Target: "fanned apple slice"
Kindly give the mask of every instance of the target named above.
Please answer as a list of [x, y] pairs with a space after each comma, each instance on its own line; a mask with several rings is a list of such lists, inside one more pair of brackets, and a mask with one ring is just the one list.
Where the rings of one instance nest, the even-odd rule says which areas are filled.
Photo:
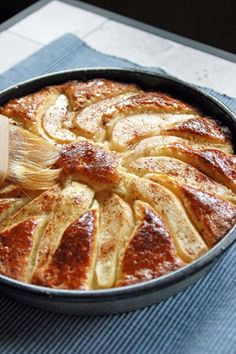
[[236, 190], [236, 156], [229, 154], [227, 154], [219, 150], [211, 148], [203, 148], [203, 146], [194, 144], [188, 144], [183, 139], [175, 137], [162, 137], [162, 139], [157, 139], [160, 137], [155, 137], [150, 141], [143, 141], [135, 147], [133, 151], [124, 154], [123, 159], [124, 163], [129, 164], [134, 160], [141, 156], [162, 156], [173, 157], [191, 165], [207, 175], [216, 181], [227, 186], [228, 188], [232, 189], [235, 194]]
[[24, 198], [10, 198], [0, 199], [0, 223], [1, 223], [5, 220], [11, 215], [14, 214], [21, 208], [26, 204], [28, 203], [30, 199], [26, 197]]
[[130, 97], [120, 103], [115, 105], [108, 111], [104, 113], [103, 118], [103, 122], [106, 124], [118, 117], [124, 117], [124, 116], [140, 114], [148, 112], [151, 113], [162, 113], [195, 114], [199, 114], [199, 111], [193, 107], [168, 95], [164, 93], [158, 92], [145, 92], [140, 94]]
[[126, 92], [132, 92], [140, 90], [136, 85], [116, 82], [104, 79], [93, 79], [86, 82], [71, 81], [67, 82], [64, 86], [64, 91], [68, 98], [70, 102], [71, 107], [76, 111], [80, 110], [90, 105], [91, 104], [107, 98], [113, 97]]
[[35, 93], [19, 98], [13, 99], [9, 101], [0, 109], [0, 113], [12, 119], [18, 123], [24, 128], [38, 135], [43, 137], [47, 137], [42, 128], [42, 118], [47, 109], [53, 104], [58, 96], [61, 89], [59, 86], [52, 86], [43, 89]]
[[59, 185], [56, 185], [44, 192], [24, 206], [18, 211], [2, 222], [0, 226], [0, 231], [5, 228], [10, 227], [14, 224], [19, 224], [23, 219], [31, 218], [37, 216], [44, 216], [49, 215], [55, 206], [55, 204], [59, 201], [60, 197], [61, 189]]
[[[200, 149], [209, 148], [219, 150], [227, 153], [231, 153], [231, 148], [229, 152], [228, 146], [221, 144], [207, 144], [196, 143], [189, 140], [173, 136], [156, 136], [148, 138], [141, 141], [136, 145], [132, 147], [132, 150], [123, 153], [123, 164], [127, 166], [133, 161], [140, 157], [147, 156], [155, 156], [164, 155], [164, 149], [168, 149], [178, 145], [185, 147], [189, 149]], [[158, 153], [159, 150], [159, 155]]]
[[230, 154], [226, 154], [221, 151], [213, 149], [190, 149], [185, 146], [178, 144], [175, 145], [154, 150], [154, 155], [163, 155], [167, 156], [174, 157], [195, 167], [216, 181], [224, 185], [233, 190], [234, 193], [236, 193], [236, 156]]
[[165, 125], [171, 122], [177, 122], [185, 120], [195, 116], [187, 114], [165, 114], [161, 113], [157, 114], [150, 112], [148, 110], [141, 114], [131, 115], [118, 120], [113, 125], [109, 127], [111, 138], [112, 148], [121, 151], [125, 150], [132, 145], [137, 143], [146, 137], [154, 136], [159, 134]]
[[171, 135], [177, 136], [198, 142], [209, 143], [230, 144], [230, 139], [229, 141], [230, 133], [227, 127], [221, 127], [217, 122], [212, 119], [204, 117], [196, 117], [196, 116], [189, 119], [183, 121], [170, 123], [162, 128], [160, 134]]
[[6, 180], [0, 187], [0, 198], [19, 198], [27, 196], [28, 190], [27, 193], [21, 188], [17, 185]]
[[33, 283], [51, 287], [66, 289], [79, 289], [88, 290], [93, 287], [93, 279], [96, 256], [98, 226], [99, 214], [97, 202], [94, 202], [90, 210], [84, 212], [80, 215], [68, 226], [64, 230], [57, 247], [53, 247], [48, 255], [48, 260], [35, 271], [33, 279]]
[[189, 262], [197, 258], [207, 251], [208, 248], [200, 235], [190, 221], [186, 213], [184, 208], [178, 198], [166, 188], [158, 184], [148, 180], [132, 176], [127, 174], [124, 178], [128, 194], [134, 200], [139, 199], [147, 203], [149, 203], [163, 220], [169, 232], [173, 238], [177, 252], [184, 261]]
[[119, 269], [116, 286], [124, 286], [150, 280], [161, 276], [169, 272], [174, 271], [185, 265], [185, 264], [178, 256], [175, 249], [173, 240], [162, 218], [147, 204], [137, 200], [134, 204], [135, 217], [136, 221], [136, 227], [130, 239], [123, 252], [123, 254], [120, 260]]
[[222, 184], [216, 182], [190, 165], [171, 157], [161, 156], [157, 157], [146, 157], [140, 158], [131, 163], [129, 170], [140, 176], [144, 176], [154, 181], [158, 178], [159, 175], [169, 175], [175, 178], [176, 181], [180, 184], [185, 184], [192, 187], [202, 189], [203, 191], [218, 195], [219, 196], [224, 199], [231, 201], [236, 204], [236, 194]]
[[102, 124], [102, 119], [103, 113], [107, 111], [113, 105], [120, 102], [126, 98], [131, 96], [137, 94], [137, 89], [134, 91], [128, 92], [117, 96], [105, 99], [91, 104], [87, 107], [82, 110], [76, 115], [73, 126], [73, 131], [75, 131], [77, 135], [81, 135], [87, 138], [92, 139], [96, 141], [103, 141], [105, 138], [106, 132]]
[[98, 199], [100, 206], [101, 217], [100, 220], [100, 229], [98, 243], [98, 250], [96, 266], [96, 270], [97, 288], [109, 288], [113, 286], [116, 275], [118, 258], [121, 251], [128, 239], [134, 226], [132, 210], [130, 206], [116, 194], [111, 192], [99, 195]]
[[53, 209], [49, 217], [47, 226], [45, 229], [40, 242], [32, 278], [34, 283], [38, 283], [42, 284], [46, 281], [44, 273], [48, 268], [52, 260], [55, 253], [59, 246], [65, 230], [83, 213], [88, 210], [92, 203], [94, 192], [86, 186], [73, 181], [72, 183], [67, 185], [62, 191], [58, 202]]
[[46, 134], [57, 143], [68, 143], [73, 141], [76, 139], [76, 135], [68, 129], [63, 128], [63, 125], [67, 119], [72, 119], [74, 113], [69, 111], [69, 101], [65, 95], [61, 94], [62, 95], [58, 95], [54, 102], [51, 105], [45, 112], [42, 119], [42, 124]]
[[229, 230], [236, 224], [236, 206], [214, 195], [192, 187], [184, 185], [179, 185], [173, 178], [166, 176], [159, 176], [159, 182], [171, 190], [180, 198], [197, 229], [198, 229], [208, 246], [211, 247], [224, 237]]
[[31, 262], [34, 257], [34, 253], [38, 243], [41, 234], [47, 220], [47, 218], [43, 217], [30, 217], [0, 232], [0, 274], [23, 281], [28, 282], [29, 280], [29, 275], [31, 271], [32, 264]]
[[84, 141], [80, 141], [66, 146], [62, 152], [56, 166], [63, 169], [64, 173], [83, 183], [89, 184], [96, 190], [100, 190], [109, 187], [116, 186], [120, 180], [120, 176], [118, 170], [120, 159], [117, 153], [111, 152], [103, 147]]

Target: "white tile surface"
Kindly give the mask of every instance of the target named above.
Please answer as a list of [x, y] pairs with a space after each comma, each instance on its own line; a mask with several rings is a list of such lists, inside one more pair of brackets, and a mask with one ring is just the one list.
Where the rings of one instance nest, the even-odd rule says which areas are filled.
[[76, 31], [78, 35], [82, 38], [88, 33], [92, 31], [106, 21], [107, 19], [103, 17], [78, 8], [58, 1], [53, 1], [27, 17], [10, 28], [10, 31], [20, 35], [28, 37], [28, 38], [40, 43], [45, 44], [68, 32], [72, 32]]
[[0, 51], [1, 55], [0, 64], [0, 72], [4, 71], [31, 54], [45, 44], [68, 32], [74, 33], [85, 40], [92, 47], [105, 53], [119, 56], [137, 63], [144, 66], [158, 66], [164, 69], [171, 74], [189, 82], [204, 86], [210, 87], [220, 92], [236, 97], [236, 64], [157, 36], [107, 19], [98, 15], [58, 1], [53, 1], [10, 28], [9, 30], [0, 34]]
[[178, 47], [178, 44], [169, 40], [157, 36], [137, 29], [114, 21], [107, 21], [95, 31], [85, 37], [86, 42], [94, 47], [107, 53], [113, 54], [124, 57], [139, 64], [147, 66], [151, 66], [155, 65], [158, 59], [157, 56], [160, 58], [166, 55], [167, 52], [172, 48]]
[[33, 42], [27, 39], [22, 38], [13, 33], [7, 32], [9, 31], [5, 31], [1, 33], [0, 38], [0, 73], [1, 73], [9, 69], [9, 68], [25, 58], [30, 55], [37, 50], [41, 48], [42, 45]]
[[210, 87], [220, 92], [236, 97], [236, 64], [208, 54], [179, 44], [142, 31], [113, 21], [108, 21], [95, 31], [86, 37], [86, 42], [92, 47], [105, 53], [122, 57], [135, 62], [141, 65], [148, 66], [158, 66], [164, 69], [171, 74], [189, 82], [204, 86]]

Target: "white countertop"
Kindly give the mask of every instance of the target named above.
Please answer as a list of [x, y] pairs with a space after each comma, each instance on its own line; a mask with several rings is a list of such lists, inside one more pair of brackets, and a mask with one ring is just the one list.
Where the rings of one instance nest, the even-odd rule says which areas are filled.
[[170, 74], [189, 82], [199, 85], [212, 88], [229, 96], [236, 97], [236, 64], [232, 62], [164, 38], [120, 23], [86, 10], [56, 0], [47, 4], [0, 34], [0, 51], [1, 55], [0, 66], [0, 73], [2, 73], [17, 63], [33, 53], [48, 43], [68, 32], [76, 35], [82, 39], [90, 46], [102, 52], [124, 58], [145, 66], [157, 66], [162, 68]]

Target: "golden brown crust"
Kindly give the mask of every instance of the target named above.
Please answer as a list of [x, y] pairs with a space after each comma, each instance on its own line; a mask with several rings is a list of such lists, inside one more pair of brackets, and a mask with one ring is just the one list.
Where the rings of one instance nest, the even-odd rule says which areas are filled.
[[215, 121], [207, 117], [195, 117], [186, 120], [182, 122], [171, 125], [163, 128], [160, 133], [166, 135], [173, 135], [192, 140], [207, 142], [214, 142], [223, 144], [228, 143], [230, 135], [228, 128], [223, 128]]
[[26, 268], [27, 268], [29, 255], [32, 248], [33, 240], [33, 234], [37, 226], [37, 222], [34, 218], [30, 218], [8, 229], [0, 233], [0, 273], [13, 278], [20, 280], [24, 280]]
[[37, 133], [38, 114], [39, 115], [41, 110], [45, 105], [45, 109], [56, 97], [60, 91], [59, 87], [55, 87], [51, 86], [53, 87], [48, 87], [43, 89], [39, 91], [20, 98], [12, 99], [7, 103], [0, 109], [0, 113], [14, 119], [18, 122], [25, 128]]
[[185, 186], [181, 186], [180, 189], [183, 194], [186, 201], [186, 210], [188, 210], [192, 217], [194, 223], [201, 233], [205, 241], [210, 248], [217, 243], [232, 227], [236, 222], [236, 206], [213, 195], [194, 188], [189, 187]]
[[[47, 139], [55, 139], [60, 143], [69, 142], [75, 140], [75, 137], [72, 131], [67, 130], [62, 125], [63, 121], [73, 119], [72, 115], [73, 111], [76, 111], [88, 106], [92, 103], [127, 92], [132, 92], [139, 91], [139, 89], [136, 85], [120, 83], [102, 79], [95, 79], [87, 82], [70, 81], [60, 85], [51, 86], [44, 88], [39, 91], [20, 98], [13, 99], [8, 102], [2, 107], [0, 107], [0, 113], [12, 119], [23, 127]], [[56, 101], [59, 95], [61, 95], [69, 100], [68, 108], [65, 104], [65, 112], [58, 113], [57, 125], [50, 122], [52, 114], [50, 108]], [[49, 107], [49, 113], [47, 111]]]
[[142, 157], [132, 162], [129, 168], [130, 171], [140, 176], [144, 176], [154, 181], [159, 179], [163, 176], [168, 176], [173, 177], [178, 184], [183, 185], [188, 185], [195, 188], [203, 190], [203, 191], [218, 195], [224, 199], [234, 202], [236, 205], [236, 194], [224, 185], [216, 182], [205, 174], [201, 172], [196, 168], [186, 163], [171, 157], [163, 156], [151, 156], [149, 157]]
[[185, 160], [192, 165], [218, 182], [224, 184], [231, 189], [236, 193], [236, 156], [230, 154], [226, 154], [221, 151], [213, 149], [189, 149], [183, 146], [176, 144], [173, 146], [177, 156], [181, 159]]
[[180, 257], [186, 262], [190, 262], [199, 257], [207, 251], [207, 247], [201, 236], [193, 226], [188, 217], [181, 202], [178, 199], [170, 190], [156, 183], [130, 175], [126, 175], [125, 178], [126, 191], [130, 202], [137, 200], [141, 200], [149, 204], [163, 219], [169, 231], [175, 242], [175, 246]]
[[184, 262], [177, 256], [173, 241], [163, 221], [157, 213], [149, 206], [147, 204], [138, 202], [135, 206], [142, 210], [137, 211], [142, 214], [138, 226], [136, 227], [129, 243], [126, 247], [124, 255], [121, 261], [121, 268], [119, 277], [116, 286], [123, 286], [137, 283], [155, 278], [177, 269], [183, 266]]
[[60, 244], [61, 240], [66, 229], [83, 213], [88, 210], [93, 200], [94, 192], [86, 186], [75, 182], [67, 183], [60, 193], [59, 197], [51, 208], [51, 213], [49, 214], [47, 224], [43, 233], [41, 236], [37, 252], [34, 268], [32, 272], [32, 278], [37, 279], [41, 279], [43, 276], [44, 270], [48, 268], [52, 258]]
[[224, 184], [234, 192], [236, 192], [236, 156], [234, 155], [228, 154], [216, 149], [210, 149], [200, 144], [198, 149], [196, 144], [192, 144], [188, 141], [177, 137], [161, 137], [159, 142], [159, 137], [155, 137], [144, 140], [134, 148], [134, 150], [125, 155], [126, 161], [131, 162], [140, 156], [163, 156], [172, 157], [180, 160], [196, 168], [218, 182]]
[[111, 109], [107, 112], [104, 113], [103, 118], [104, 123], [108, 122], [115, 117], [119, 115], [130, 115], [140, 113], [150, 112], [165, 113], [192, 113], [197, 114], [200, 112], [191, 106], [164, 93], [160, 92], [146, 92], [128, 98], [122, 102], [117, 104]]
[[88, 273], [91, 266], [91, 260], [95, 251], [95, 237], [97, 230], [97, 216], [95, 210], [91, 210], [84, 213], [67, 228], [64, 233], [60, 242], [60, 244], [53, 256], [50, 263], [46, 269], [41, 273], [36, 274], [32, 279], [32, 283], [52, 287], [67, 289], [81, 289], [88, 290], [89, 288], [87, 283]]
[[13, 214], [14, 214], [26, 204], [29, 202], [29, 198], [25, 197], [23, 198], [10, 198], [0, 199], [0, 223], [2, 223], [6, 221], [8, 217], [9, 217]]
[[223, 237], [236, 222], [236, 206], [230, 202], [222, 199], [214, 194], [205, 191], [185, 184], [180, 184], [175, 178], [164, 175], [156, 175], [155, 181], [166, 187], [176, 194], [183, 204], [185, 209], [196, 228], [202, 236], [208, 246], [211, 247]]
[[65, 174], [74, 176], [78, 180], [87, 183], [91, 185], [97, 190], [110, 186], [114, 186], [118, 184], [120, 180], [120, 177], [117, 170], [117, 167], [119, 163], [119, 156], [115, 153], [106, 151], [105, 149], [97, 145], [94, 145], [85, 141], [80, 142], [76, 143], [66, 146], [62, 152], [56, 166], [63, 169]]
[[113, 97], [122, 93], [139, 90], [138, 86], [131, 84], [126, 84], [112, 81], [104, 79], [96, 79], [86, 82], [70, 81], [64, 85], [65, 89], [64, 90], [65, 94], [67, 95], [72, 106], [73, 110], [79, 110], [93, 103], [106, 98]]
[[6, 180], [1, 186], [0, 191], [0, 198], [18, 198], [26, 195], [26, 191], [25, 193], [21, 188], [14, 184]]
[[27, 204], [22, 207], [5, 220], [0, 223], [0, 231], [1, 231], [8, 227], [9, 228], [15, 224], [19, 224], [22, 220], [36, 216], [44, 216], [49, 215], [52, 211], [54, 207], [60, 200], [61, 189], [59, 185], [56, 185], [51, 188], [38, 196], [32, 200], [30, 199]]
[[0, 214], [9, 208], [11, 204], [9, 199], [5, 200], [7, 199], [3, 200], [0, 200]]

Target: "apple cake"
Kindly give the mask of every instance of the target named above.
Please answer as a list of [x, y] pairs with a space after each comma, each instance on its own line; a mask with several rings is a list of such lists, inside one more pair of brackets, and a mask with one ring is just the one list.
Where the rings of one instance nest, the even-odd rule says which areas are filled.
[[33, 190], [26, 190], [19, 185], [6, 181], [0, 188], [0, 274], [28, 283], [55, 288], [88, 290], [131, 285], [156, 278], [185, 266], [205, 253], [226, 235], [236, 222], [236, 162], [229, 130], [211, 117], [206, 117], [198, 108], [160, 91], [145, 91], [134, 84], [115, 82], [104, 79], [96, 79], [85, 82], [70, 81], [60, 85], [47, 87], [26, 96], [10, 100], [0, 108], [0, 113], [8, 117], [11, 122], [42, 137], [58, 147], [61, 156], [52, 168], [61, 168], [60, 177], [51, 188], [40, 192], [35, 185]]

